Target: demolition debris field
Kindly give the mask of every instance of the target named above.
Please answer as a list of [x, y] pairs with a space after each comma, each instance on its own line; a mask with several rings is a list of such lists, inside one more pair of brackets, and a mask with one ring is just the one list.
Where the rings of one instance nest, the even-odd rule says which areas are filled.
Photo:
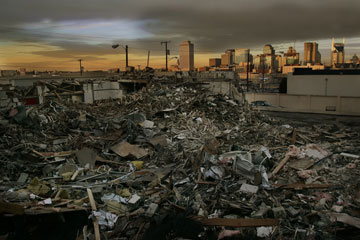
[[1, 110], [0, 169], [2, 173], [0, 180], [0, 194], [1, 234], [6, 239], [225, 239], [358, 239], [360, 235], [360, 184], [359, 180], [360, 150], [360, 126], [333, 121], [303, 122], [301, 124], [251, 109], [249, 105], [226, 96], [212, 94], [199, 86], [186, 84], [154, 85], [118, 100], [104, 101], [90, 105], [51, 101], [31, 107], [20, 106]]

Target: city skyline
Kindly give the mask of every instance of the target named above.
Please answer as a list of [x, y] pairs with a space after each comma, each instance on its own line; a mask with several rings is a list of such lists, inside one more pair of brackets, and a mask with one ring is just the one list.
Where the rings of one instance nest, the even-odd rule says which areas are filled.
[[195, 44], [195, 67], [207, 66], [209, 58], [216, 58], [227, 49], [249, 48], [253, 55], [259, 54], [265, 44], [272, 44], [276, 52], [285, 51], [296, 41], [295, 48], [303, 59], [303, 42], [317, 42], [324, 63], [330, 64], [331, 38], [341, 39], [346, 38], [345, 60], [350, 59], [355, 53], [360, 54], [360, 32], [357, 27], [357, 13], [360, 9], [360, 2], [353, 0], [347, 0], [340, 3], [334, 0], [314, 2], [307, 0], [290, 3], [284, 0], [268, 1], [243, 1], [227, 0], [227, 4], [211, 1], [192, 1], [170, 2], [161, 0], [149, 1], [109, 1], [105, 4], [101, 1], [92, 0], [86, 1], [53, 1], [35, 0], [30, 2], [18, 0], [12, 1], [4, 0], [0, 12], [0, 29], [2, 33], [0, 37], [0, 69], [17, 69], [21, 67], [42, 70], [77, 70], [77, 59], [84, 59], [85, 70], [106, 69], [125, 65], [125, 52], [121, 49], [112, 49], [111, 45], [115, 43], [129, 46], [129, 64], [135, 66], [140, 65], [145, 67], [148, 49], [151, 51], [150, 66], [157, 68], [164, 67], [164, 50], [161, 41], [171, 41], [169, 48], [172, 56], [179, 56], [178, 47], [181, 41], [188, 40]]

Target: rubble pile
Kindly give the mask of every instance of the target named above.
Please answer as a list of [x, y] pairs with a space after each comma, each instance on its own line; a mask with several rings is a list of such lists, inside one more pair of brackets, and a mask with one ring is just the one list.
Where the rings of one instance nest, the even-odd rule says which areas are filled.
[[93, 105], [77, 104], [55, 101], [27, 108], [20, 106], [1, 111], [0, 169], [2, 173], [0, 181], [0, 208], [2, 229], [0, 235], [5, 235], [10, 239], [228, 239], [232, 238], [313, 239], [335, 239], [339, 236], [359, 237], [360, 229], [359, 134], [359, 127], [323, 123], [314, 125], [295, 126], [280, 119], [270, 117], [240, 102], [223, 95], [214, 95], [197, 86], [178, 84], [160, 86], [156, 84], [117, 101], [103, 101]]

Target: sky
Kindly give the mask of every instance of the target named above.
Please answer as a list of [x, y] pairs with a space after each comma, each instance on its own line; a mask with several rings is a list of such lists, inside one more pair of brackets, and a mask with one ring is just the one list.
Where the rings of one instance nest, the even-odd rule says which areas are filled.
[[195, 44], [195, 67], [206, 66], [210, 57], [219, 57], [228, 48], [250, 48], [253, 55], [259, 54], [265, 44], [272, 44], [276, 51], [286, 51], [289, 46], [295, 46], [302, 60], [303, 45], [304, 41], [315, 41], [319, 43], [319, 47], [325, 63], [329, 63], [331, 40], [334, 36], [339, 41], [346, 39], [345, 52], [347, 60], [355, 54], [360, 55], [360, 0], [354, 0], [204, 0], [56, 0], [1, 0], [0, 15], [0, 69], [18, 69], [22, 67], [39, 70], [78, 70], [78, 59], [83, 59], [84, 70], [96, 70], [123, 67], [125, 63], [125, 52], [123, 48], [112, 49], [111, 44], [129, 45], [129, 65], [146, 67], [147, 54], [150, 49], [150, 66], [156, 68], [165, 67], [165, 51], [161, 41], [169, 41], [170, 56], [169, 65], [176, 63], [179, 43], [184, 40], [189, 40]]

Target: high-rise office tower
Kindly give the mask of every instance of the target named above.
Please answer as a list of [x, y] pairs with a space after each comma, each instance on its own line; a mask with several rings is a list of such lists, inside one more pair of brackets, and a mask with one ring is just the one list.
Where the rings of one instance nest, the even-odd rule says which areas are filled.
[[189, 41], [185, 40], [179, 45], [179, 53], [180, 65], [180, 69], [183, 71], [193, 71], [194, 69], [194, 44]]
[[304, 64], [310, 63], [311, 64], [321, 63], [321, 55], [319, 51], [318, 50], [318, 44], [315, 42], [305, 42], [304, 45], [304, 59], [303, 57]]
[[291, 46], [287, 49], [289, 50], [285, 53], [284, 54], [284, 58], [285, 58], [283, 62], [283, 65], [292, 65], [299, 64], [299, 53], [297, 53], [294, 47]]
[[228, 53], [224, 53], [226, 54], [222, 54], [221, 57], [221, 64], [223, 67], [231, 65], [232, 59], [231, 61], [232, 55]]
[[[250, 62], [251, 59], [250, 54], [250, 49], [244, 48], [236, 48], [235, 51], [235, 62], [233, 62], [237, 65], [239, 65], [241, 63], [245, 63]], [[249, 56], [249, 60], [248, 58]]]
[[266, 44], [263, 49], [263, 54], [268, 55], [275, 55], [275, 51], [273, 47], [271, 46], [273, 45], [267, 44]]
[[225, 51], [226, 52], [224, 53], [229, 55], [229, 65], [233, 65], [235, 61], [235, 49], [229, 49]]
[[332, 42], [331, 53], [331, 65], [342, 64], [344, 63], [344, 58], [345, 54], [344, 49], [345, 44], [345, 40], [344, 38], [342, 43], [335, 43], [333, 38]]

